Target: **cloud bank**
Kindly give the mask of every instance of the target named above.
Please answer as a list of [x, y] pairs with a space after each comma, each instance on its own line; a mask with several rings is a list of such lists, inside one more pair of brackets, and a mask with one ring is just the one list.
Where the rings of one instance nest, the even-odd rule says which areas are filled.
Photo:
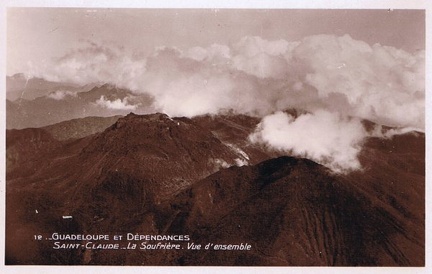
[[108, 99], [106, 99], [103, 95], [97, 100], [96, 100], [95, 104], [104, 108], [115, 110], [134, 110], [138, 107], [137, 105], [129, 104], [128, 99], [127, 97], [123, 99], [118, 98], [118, 99], [112, 101]]
[[124, 87], [128, 86], [132, 88], [136, 89], [133, 84], [145, 71], [145, 58], [142, 58], [137, 55], [130, 55], [123, 49], [115, 46], [101, 45], [91, 42], [85, 42], [81, 48], [75, 49], [63, 56], [41, 64], [30, 64], [27, 74], [43, 78], [50, 81], [59, 82], [67, 82], [82, 85], [96, 83], [109, 83]]
[[358, 119], [344, 117], [339, 114], [323, 110], [319, 110], [314, 113], [303, 114], [296, 118], [284, 112], [278, 112], [272, 115], [267, 116], [263, 119], [254, 133], [249, 137], [252, 142], [264, 143], [280, 151], [285, 151], [297, 156], [308, 158], [325, 165], [333, 170], [341, 172], [358, 169], [361, 167], [356, 155], [361, 151], [361, 143], [368, 134], [361, 123], [362, 122]]
[[[230, 45], [213, 44], [207, 47], [196, 47], [182, 50], [168, 47], [159, 47], [149, 57], [129, 52], [121, 48], [89, 43], [48, 64], [31, 68], [30, 74], [54, 81], [63, 81], [84, 84], [98, 82], [109, 83], [132, 90], [136, 95], [147, 94], [154, 98], [154, 108], [171, 116], [191, 116], [222, 113], [228, 111], [262, 117], [262, 123], [251, 139], [300, 155], [306, 155], [318, 161], [327, 161], [335, 169], [349, 169], [358, 167], [356, 156], [363, 139], [367, 136], [360, 125], [359, 119], [365, 119], [383, 125], [424, 130], [425, 124], [425, 51], [419, 51], [412, 53], [379, 44], [371, 45], [348, 36], [316, 35], [297, 41], [276, 40], [271, 41], [258, 37], [245, 37]], [[110, 102], [101, 98], [98, 104], [110, 108], [134, 108], [126, 102]], [[291, 108], [302, 109], [309, 113], [296, 119], [280, 112]]]
[[391, 47], [376, 44], [371, 46], [361, 41], [355, 40], [348, 36], [316, 35], [307, 37], [300, 41], [288, 41], [282, 40], [268, 41], [258, 37], [246, 37], [231, 45], [212, 45], [206, 48], [198, 47], [185, 50], [163, 47], [158, 49], [150, 56], [129, 53], [124, 49], [89, 43], [48, 64], [32, 67], [31, 74], [54, 81], [62, 81], [83, 84], [99, 82], [110, 83], [130, 89], [136, 93], [147, 93], [155, 97], [155, 106], [160, 110], [174, 116], [193, 116], [208, 113], [216, 113], [229, 109], [242, 113], [264, 116], [279, 110], [295, 107], [313, 111], [320, 109], [331, 109], [345, 115], [350, 115], [392, 126], [411, 126], [424, 129], [424, 100], [425, 56], [424, 51], [410, 53]]

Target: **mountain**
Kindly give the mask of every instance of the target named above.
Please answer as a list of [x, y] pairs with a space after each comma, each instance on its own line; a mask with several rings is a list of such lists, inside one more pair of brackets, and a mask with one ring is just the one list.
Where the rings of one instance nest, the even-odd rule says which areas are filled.
[[[423, 266], [425, 261], [424, 195], [425, 191], [425, 136], [421, 133], [408, 133], [388, 139], [368, 138], [359, 157], [364, 169], [347, 174], [335, 174], [325, 167], [307, 159], [284, 156], [248, 142], [247, 137], [259, 121], [255, 117], [234, 115], [204, 116], [193, 118], [173, 118], [161, 113], [141, 115], [131, 113], [101, 131], [93, 133], [89, 130], [79, 138], [68, 139], [51, 135], [62, 130], [35, 129], [7, 130], [6, 264], [85, 264], [108, 265], [204, 265], [313, 266], [317, 265], [336, 266]], [[173, 250], [143, 250], [53, 249], [53, 241], [34, 241], [32, 237], [39, 234], [48, 239], [54, 232], [62, 234], [89, 235], [99, 234], [122, 235], [187, 235], [190, 241], [170, 241], [179, 244], [185, 249]], [[209, 243], [223, 246], [245, 244], [252, 246], [249, 251], [211, 250], [191, 250], [186, 247], [192, 243], [204, 246]], [[86, 127], [86, 120], [70, 121], [74, 128]], [[125, 239], [116, 242], [124, 247], [141, 241]], [[157, 244], [156, 240], [146, 244]]]
[[[157, 114], [140, 116], [131, 114], [121, 119], [101, 133], [76, 140], [62, 142], [63, 148], [49, 150], [41, 155], [30, 146], [25, 153], [38, 155], [22, 164], [19, 168], [15, 166], [8, 167], [8, 218], [28, 220], [29, 208], [33, 212], [38, 209], [38, 215], [31, 217], [31, 223], [35, 221], [40, 229], [65, 229], [57, 220], [64, 214], [73, 214], [80, 223], [79, 227], [88, 231], [93, 226], [95, 220], [101, 220], [101, 224], [116, 224], [124, 229], [129, 228], [130, 218], [170, 197], [188, 186], [193, 182], [207, 176], [220, 168], [219, 162], [234, 162], [237, 156], [232, 150], [221, 142], [210, 132], [196, 125], [186, 118], [178, 118], [172, 119], [163, 114]], [[7, 140], [17, 139], [12, 134], [21, 133], [23, 142], [26, 142], [26, 130], [13, 130], [7, 132]], [[7, 152], [10, 162], [16, 161], [17, 155], [13, 153], [14, 146], [11, 142], [7, 147]], [[21, 170], [34, 170], [36, 165], [40, 168], [37, 172], [20, 174]], [[14, 232], [10, 232], [8, 240], [16, 245]], [[50, 135], [50, 139], [55, 145], [59, 142]], [[8, 227], [14, 227], [15, 221], [8, 222]], [[122, 217], [123, 212], [131, 212]], [[28, 226], [20, 223], [23, 229]], [[16, 231], [11, 228], [7, 231]], [[21, 204], [24, 200], [26, 205]]]
[[45, 96], [52, 92], [59, 90], [77, 91], [80, 87], [77, 85], [69, 83], [60, 83], [48, 81], [44, 79], [35, 77], [28, 77], [23, 74], [19, 73], [12, 76], [6, 76], [6, 98], [11, 101], [14, 101], [18, 99], [33, 100], [39, 97]]
[[[164, 200], [164, 194], [170, 195], [178, 189], [188, 185], [195, 180], [207, 176], [219, 168], [218, 162], [228, 162], [233, 164], [237, 156], [230, 148], [225, 145], [209, 131], [196, 125], [188, 118], [172, 118], [160, 113], [140, 116], [132, 113], [120, 119], [113, 125], [100, 134], [96, 135], [88, 146], [84, 147], [80, 155], [82, 160], [96, 163], [95, 169], [109, 168], [116, 171], [112, 176], [119, 176], [123, 174], [133, 174], [139, 179], [145, 181], [148, 187], [149, 197], [156, 200]], [[105, 180], [112, 180], [108, 176]]]
[[104, 131], [108, 127], [115, 123], [119, 118], [124, 116], [116, 115], [118, 116], [106, 117], [88, 117], [70, 120], [47, 126], [43, 127], [46, 131], [50, 133], [55, 139], [60, 140], [76, 139], [81, 138]]
[[271, 159], [254, 166], [234, 167], [222, 170], [193, 185], [187, 192], [181, 194], [171, 206], [175, 216], [167, 232], [180, 234], [193, 231], [193, 240], [204, 243], [250, 243], [254, 248], [254, 252], [233, 252], [228, 255], [222, 252], [206, 251], [190, 254], [181, 254], [178, 263], [186, 265], [238, 265], [311, 265], [344, 265], [395, 266], [424, 265], [425, 236], [424, 209], [424, 152], [424, 134], [407, 134], [388, 140], [371, 138], [367, 143], [361, 158], [367, 169], [347, 175], [335, 175], [325, 168], [309, 160], [286, 157]]
[[359, 155], [360, 162], [364, 168], [362, 171], [356, 171], [346, 175], [345, 179], [365, 195], [365, 200], [371, 201], [373, 206], [379, 209], [378, 219], [389, 220], [389, 223], [380, 226], [379, 233], [384, 234], [386, 230], [392, 230], [392, 239], [382, 237], [381, 241], [386, 245], [385, 251], [366, 250], [372, 254], [386, 256], [388, 262], [396, 262], [400, 265], [424, 265], [425, 229], [425, 134], [417, 132], [412, 132], [406, 134], [394, 136], [390, 139], [370, 138]]
[[26, 126], [22, 127], [19, 126], [22, 122], [24, 119], [20, 109], [19, 110], [19, 105], [16, 104], [9, 100], [6, 100], [6, 128], [8, 129], [21, 128], [26, 128]]
[[[380, 209], [372, 205], [371, 201], [365, 198], [364, 194], [353, 189], [350, 183], [330, 174], [326, 168], [308, 160], [289, 157], [282, 157], [265, 161], [253, 167], [235, 167], [218, 172], [193, 186], [187, 195], [191, 197], [178, 214], [168, 231], [172, 233], [185, 233], [185, 231], [194, 231], [192, 238], [204, 243], [247, 243], [254, 247], [252, 252], [234, 252], [228, 255], [220, 252], [209, 251], [198, 254], [182, 254], [182, 264], [223, 265], [252, 265], [327, 266], [337, 265], [341, 266], [372, 265], [392, 265], [402, 263], [401, 258], [395, 256], [394, 261], [386, 258], [389, 249], [394, 244], [393, 237], [394, 230], [391, 217], [383, 218], [380, 214]], [[412, 253], [410, 259], [417, 260]]]
[[[124, 89], [118, 88], [114, 85], [109, 84], [105, 84], [100, 86], [96, 86], [89, 90], [88, 91], [77, 94], [78, 97], [84, 101], [94, 102], [101, 98], [103, 95], [106, 99], [111, 100], [116, 100], [118, 99], [123, 100], [127, 97], [132, 95], [131, 91]], [[150, 100], [149, 96], [147, 99]]]
[[54, 150], [58, 149], [63, 145], [55, 139], [46, 131], [42, 129], [32, 128], [20, 130], [8, 130], [6, 134], [7, 135], [6, 142], [6, 155], [7, 157], [6, 162], [7, 172], [14, 170], [15, 168], [19, 169], [22, 174], [23, 168], [26, 164], [35, 160]]
[[135, 95], [129, 90], [119, 88], [111, 85], [105, 84], [106, 85], [97, 86], [85, 91], [57, 90], [40, 97], [30, 100], [22, 98], [12, 101], [8, 100], [6, 107], [7, 114], [6, 119], [6, 125], [7, 129], [19, 129], [33, 127], [42, 127], [73, 119], [95, 116], [106, 117], [120, 115], [125, 115], [133, 110], [139, 113], [147, 113], [151, 110], [152, 98], [147, 95]]
[[256, 117], [252, 117], [245, 115], [223, 114], [225, 115], [205, 115], [192, 118], [193, 121], [202, 127], [209, 130], [219, 139], [226, 144], [239, 155], [239, 160], [241, 160], [243, 164], [256, 164], [267, 159], [274, 157], [283, 156], [283, 153], [272, 150], [262, 145], [252, 144], [248, 141], [248, 136], [253, 133], [256, 127], [259, 123], [260, 119]]

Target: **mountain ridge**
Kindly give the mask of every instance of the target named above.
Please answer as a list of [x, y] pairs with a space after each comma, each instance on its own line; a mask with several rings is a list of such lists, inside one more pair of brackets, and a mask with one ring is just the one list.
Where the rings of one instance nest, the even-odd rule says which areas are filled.
[[[274, 265], [403, 266], [424, 266], [424, 241], [424, 134], [405, 134], [387, 139], [369, 138], [360, 157], [364, 169], [348, 174], [335, 174], [325, 167], [307, 159], [272, 154], [259, 146], [249, 145], [244, 139], [258, 121], [254, 118], [225, 116], [221, 117], [175, 118], [162, 113], [139, 115], [131, 113], [98, 132], [76, 139], [58, 140], [45, 129], [7, 130], [7, 155], [10, 163], [16, 155], [39, 155], [7, 167], [7, 264], [183, 265]], [[73, 233], [189, 234], [194, 243], [238, 244], [247, 242], [253, 246], [253, 252], [194, 252], [186, 251], [134, 253], [123, 250], [113, 254], [102, 251], [66, 251], [58, 254], [47, 242], [39, 245], [21, 235], [33, 235], [39, 231]], [[16, 143], [30, 140], [36, 136], [36, 144], [22, 152], [12, 153]], [[247, 165], [240, 166], [236, 160], [244, 154], [249, 158]], [[72, 216], [71, 220], [61, 218], [65, 216]], [[40, 147], [44, 153], [36, 153]]]

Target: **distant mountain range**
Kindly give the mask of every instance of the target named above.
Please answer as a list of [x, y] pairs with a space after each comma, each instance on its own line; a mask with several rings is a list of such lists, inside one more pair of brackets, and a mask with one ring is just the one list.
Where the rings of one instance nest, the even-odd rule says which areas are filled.
[[69, 120], [91, 116], [98, 116], [103, 117], [119, 115], [125, 115], [132, 111], [139, 113], [145, 113], [154, 112], [153, 108], [151, 107], [153, 100], [150, 96], [145, 94], [135, 95], [131, 91], [107, 84], [97, 84], [81, 86], [70, 84], [51, 82], [38, 78], [33, 78], [27, 79], [23, 74], [17, 74], [7, 78], [6, 84], [7, 96], [6, 108], [7, 112], [6, 121], [6, 125], [7, 129], [18, 129], [34, 127], [42, 127]]
[[10, 101], [14, 101], [20, 99], [29, 100], [33, 100], [39, 97], [42, 97], [59, 90], [79, 91], [82, 89], [91, 89], [92, 85], [81, 87], [79, 85], [68, 83], [51, 82], [41, 78], [27, 76], [23, 74], [19, 73], [12, 76], [6, 76], [6, 98]]
[[[7, 130], [6, 257], [6, 264], [183, 265], [336, 266], [425, 266], [425, 134], [416, 132], [399, 135], [389, 139], [368, 138], [359, 157], [364, 169], [347, 174], [335, 174], [325, 167], [307, 159], [292, 157], [249, 142], [247, 138], [259, 122], [257, 118], [233, 114], [196, 117], [192, 119], [181, 117], [173, 118], [161, 113], [141, 115], [131, 113], [123, 117], [87, 118], [71, 120], [40, 128]], [[49, 235], [54, 232], [74, 234], [131, 233], [150, 235], [188, 235], [195, 244], [217, 243], [222, 245], [248, 243], [252, 247], [250, 251], [162, 250], [147, 251], [70, 249], [66, 250], [54, 250], [50, 241], [35, 242], [32, 237], [36, 234]], [[80, 94], [74, 99], [86, 97], [85, 101], [99, 100], [101, 95], [107, 98], [114, 87], [102, 86]], [[125, 90], [117, 98], [131, 95]], [[24, 107], [30, 109], [38, 99]], [[48, 98], [38, 98], [46, 103]]]

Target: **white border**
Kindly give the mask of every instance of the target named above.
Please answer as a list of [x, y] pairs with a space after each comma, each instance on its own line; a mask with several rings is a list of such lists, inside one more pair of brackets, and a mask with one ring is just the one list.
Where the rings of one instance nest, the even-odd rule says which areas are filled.
[[101, 8], [105, 7], [116, 8], [217, 8], [282, 9], [373, 9], [426, 9], [426, 15], [426, 160], [426, 267], [378, 267], [374, 268], [368, 267], [233, 267], [148, 267], [116, 266], [4, 266], [5, 205], [5, 153], [0, 154], [0, 273], [50, 273], [103, 272], [107, 274], [116, 273], [133, 273], [138, 272], [165, 273], [169, 272], [182, 273], [218, 273], [226, 271], [233, 273], [266, 273], [270, 274], [277, 273], [312, 273], [316, 272], [325, 273], [389, 273], [432, 273], [432, 249], [432, 240], [428, 231], [432, 231], [432, 225], [428, 214], [432, 211], [431, 193], [429, 189], [428, 182], [431, 175], [431, 157], [430, 153], [432, 137], [428, 133], [431, 128], [430, 110], [432, 106], [430, 90], [432, 84], [431, 55], [432, 35], [428, 35], [432, 26], [432, 1], [426, 0], [312, 0], [308, 1], [290, 0], [273, 0], [269, 1], [257, 0], [243, 0], [239, 1], [219, 0], [188, 0], [171, 0], [167, 1], [147, 0], [91, 0], [2, 0], [0, 4], [0, 76], [0, 103], [0, 146], [3, 152], [5, 148], [5, 116], [6, 42], [6, 7], [80, 7]]

